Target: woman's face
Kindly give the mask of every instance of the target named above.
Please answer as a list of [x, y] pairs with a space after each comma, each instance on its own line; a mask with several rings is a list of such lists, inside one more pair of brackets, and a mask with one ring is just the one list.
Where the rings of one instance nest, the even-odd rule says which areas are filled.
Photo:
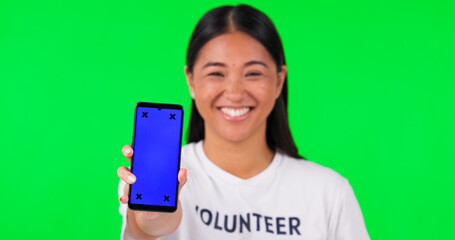
[[207, 133], [213, 133], [226, 140], [234, 142], [239, 142], [262, 130], [265, 135], [266, 121], [274, 106], [276, 99], [280, 95], [286, 73], [286, 65], [281, 67], [281, 72], [277, 72], [276, 65], [266, 48], [259, 42], [245, 33], [236, 31], [218, 36], [212, 39], [201, 48], [191, 74], [185, 69], [189, 88], [198, 110], [204, 120]]

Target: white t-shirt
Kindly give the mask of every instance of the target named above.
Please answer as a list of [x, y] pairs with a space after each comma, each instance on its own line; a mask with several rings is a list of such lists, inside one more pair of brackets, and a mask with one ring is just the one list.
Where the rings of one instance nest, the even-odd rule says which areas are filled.
[[[366, 229], [362, 213], [352, 188], [347, 179], [331, 169], [310, 161], [295, 159], [277, 151], [271, 163], [264, 171], [249, 179], [242, 179], [223, 170], [208, 159], [203, 150], [201, 142], [188, 144], [182, 148], [181, 167], [188, 169], [188, 180], [181, 192], [179, 198], [181, 202], [183, 217], [180, 225], [176, 232], [160, 238], [164, 240], [177, 239], [217, 240], [230, 239], [255, 239], [268, 240], [291, 239], [320, 240], [324, 239], [339, 240], [365, 240], [370, 239]], [[123, 217], [123, 222], [121, 236], [122, 240], [137, 240], [127, 226], [127, 204], [120, 204], [120, 213]], [[119, 198], [123, 193], [125, 182], [121, 180], [118, 188]]]

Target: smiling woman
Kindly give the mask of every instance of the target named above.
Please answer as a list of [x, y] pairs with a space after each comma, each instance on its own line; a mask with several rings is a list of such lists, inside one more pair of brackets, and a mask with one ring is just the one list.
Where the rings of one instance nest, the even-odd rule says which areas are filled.
[[[182, 167], [178, 177], [181, 189], [177, 211], [173, 213], [142, 212], [127, 209], [129, 183], [134, 185], [135, 177], [126, 167], [119, 167], [118, 174], [121, 179], [119, 186], [120, 212], [123, 216], [122, 239], [288, 239], [297, 237], [303, 239], [369, 239], [360, 208], [352, 188], [347, 179], [330, 169], [306, 160], [299, 155], [288, 126], [287, 109], [287, 70], [280, 38], [273, 24], [267, 16], [258, 10], [246, 5], [220, 7], [212, 10], [203, 16], [196, 26], [189, 44], [184, 72], [193, 101], [189, 129], [188, 144], [182, 148]], [[122, 149], [125, 156], [129, 161], [134, 151], [129, 144]], [[186, 174], [190, 177], [186, 185]]]
[[[278, 89], [280, 94], [267, 120], [268, 124], [266, 131], [267, 143], [270, 149], [279, 148], [286, 152], [287, 154], [296, 158], [302, 158], [298, 153], [289, 129], [286, 105], [287, 107], [287, 72], [282, 44], [276, 28], [267, 16], [258, 10], [245, 5], [238, 5], [235, 10], [230, 6], [220, 7], [212, 10], [203, 16], [196, 26], [189, 43], [187, 54], [187, 65], [185, 69], [186, 75], [191, 78], [191, 73], [199, 70], [194, 68], [196, 60], [200, 56], [202, 51], [211, 45], [212, 51], [215, 47], [218, 51], [230, 51], [230, 49], [226, 49], [226, 45], [230, 39], [226, 37], [217, 40], [218, 44], [212, 44], [218, 36], [229, 33], [244, 34], [238, 39], [237, 43], [245, 39], [250, 40], [250, 45], [254, 48], [248, 48], [247, 43], [242, 43], [236, 47], [241, 53], [243, 57], [255, 57], [259, 60], [252, 59], [245, 63], [244, 67], [257, 64], [262, 65], [268, 69], [267, 73], [270, 74], [273, 66], [280, 75], [277, 84], [283, 89]], [[203, 119], [197, 109], [193, 100], [188, 142], [195, 142], [199, 141], [205, 137]], [[228, 67], [225, 62], [208, 62], [203, 66], [221, 66]], [[260, 78], [262, 71], [254, 72], [249, 72], [249, 79], [253, 79]], [[213, 71], [212, 76], [224, 77], [222, 73]], [[271, 78], [276, 78], [276, 75], [261, 76]], [[190, 89], [193, 85], [189, 82]], [[268, 66], [265, 62], [269, 62]]]
[[267, 50], [255, 39], [240, 31], [236, 31], [218, 36], [208, 42], [200, 49], [198, 58], [192, 70], [186, 68], [186, 74], [190, 90], [193, 94], [196, 107], [193, 111], [195, 115], [197, 110], [205, 123], [204, 127], [206, 131], [205, 137], [207, 141], [214, 136], [233, 142], [241, 142], [256, 134], [264, 134], [259, 137], [265, 140], [266, 120], [275, 105], [275, 101], [280, 95], [286, 73], [286, 66], [281, 66], [280, 72], [277, 72], [276, 65]]

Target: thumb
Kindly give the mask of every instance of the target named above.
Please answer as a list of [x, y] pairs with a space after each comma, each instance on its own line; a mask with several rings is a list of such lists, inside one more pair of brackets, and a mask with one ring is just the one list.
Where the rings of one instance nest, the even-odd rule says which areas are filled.
[[179, 187], [178, 193], [180, 193], [181, 190], [186, 183], [187, 182], [187, 178], [188, 170], [185, 168], [181, 168], [179, 171], [178, 175]]

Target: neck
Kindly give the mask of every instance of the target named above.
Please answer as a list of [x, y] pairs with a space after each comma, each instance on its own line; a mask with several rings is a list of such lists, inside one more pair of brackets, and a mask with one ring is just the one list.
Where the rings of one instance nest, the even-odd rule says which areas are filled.
[[274, 153], [267, 145], [266, 138], [265, 124], [263, 126], [250, 136], [243, 140], [234, 142], [223, 138], [209, 129], [205, 125], [206, 132], [203, 147], [205, 153], [212, 162], [222, 169], [240, 178], [245, 179], [251, 178], [266, 169], [273, 159]]

